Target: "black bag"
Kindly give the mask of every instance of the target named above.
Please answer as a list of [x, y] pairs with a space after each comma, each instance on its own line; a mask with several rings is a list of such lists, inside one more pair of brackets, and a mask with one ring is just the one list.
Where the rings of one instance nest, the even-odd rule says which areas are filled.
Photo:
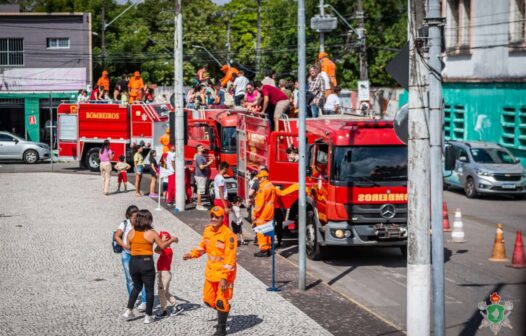
[[[114, 231], [112, 237], [112, 246], [114, 253], [122, 253], [123, 249], [123, 247], [118, 244], [115, 239], [115, 235], [116, 231]], [[123, 235], [126, 231], [127, 223], [127, 220], [125, 220], [124, 223], [124, 228]]]
[[310, 105], [313, 100], [315, 97], [315, 96], [312, 92], [308, 91], [306, 93], [306, 104], [309, 105]]

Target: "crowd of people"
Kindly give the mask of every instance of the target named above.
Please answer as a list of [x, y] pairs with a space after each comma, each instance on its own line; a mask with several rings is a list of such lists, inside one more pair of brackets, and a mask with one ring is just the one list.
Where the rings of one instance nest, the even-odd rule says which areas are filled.
[[111, 89], [112, 87], [108, 71], [104, 70], [101, 75], [96, 84], [90, 92], [84, 89], [78, 90], [77, 102], [82, 103], [89, 102], [98, 103], [119, 103], [123, 105], [139, 102], [151, 103], [159, 99], [161, 103], [168, 103], [168, 99], [163, 95], [160, 97], [155, 97], [155, 92], [152, 84], [145, 84], [139, 71], [136, 71], [132, 74], [122, 74], [121, 78], [113, 86], [113, 92]]
[[[186, 96], [186, 106], [191, 109], [197, 109], [209, 107], [243, 107], [266, 114], [273, 123], [283, 115], [293, 118], [297, 117], [299, 98], [299, 83], [285, 78], [277, 80], [275, 72], [271, 70], [266, 70], [264, 78], [260, 81], [251, 81], [246, 77], [244, 72], [228, 65], [224, 65], [221, 70], [224, 74], [224, 78], [212, 79], [208, 70], [208, 66], [204, 66], [197, 71], [193, 87], [188, 92]], [[341, 105], [339, 97], [342, 89], [337, 85], [336, 74], [336, 66], [328, 57], [327, 53], [321, 52], [316, 63], [310, 67], [306, 90], [307, 117], [316, 118], [322, 115], [341, 114]]]

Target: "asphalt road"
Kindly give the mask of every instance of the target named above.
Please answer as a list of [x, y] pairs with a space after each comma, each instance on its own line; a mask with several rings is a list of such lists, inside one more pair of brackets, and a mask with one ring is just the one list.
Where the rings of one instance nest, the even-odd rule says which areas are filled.
[[[444, 198], [448, 205], [452, 226], [454, 209], [458, 208], [462, 211], [467, 242], [458, 244], [450, 242], [450, 232], [445, 234], [446, 335], [490, 335], [489, 329], [478, 329], [482, 319], [477, 307], [478, 302], [486, 300], [493, 291], [498, 291], [504, 301], [512, 301], [515, 306], [509, 318], [514, 330], [504, 329], [498, 335], [526, 335], [526, 327], [523, 321], [526, 314], [526, 269], [515, 269], [506, 267], [506, 263], [489, 262], [497, 223], [503, 223], [507, 256], [511, 259], [513, 251], [516, 229], [526, 229], [526, 201], [502, 197], [494, 197], [470, 200], [460, 192], [444, 191]], [[370, 309], [395, 325], [405, 329], [406, 321], [406, 263], [399, 250], [394, 248], [354, 248], [350, 249], [330, 249], [328, 258], [324, 261], [308, 261], [308, 272], [344, 295]], [[19, 164], [0, 163], [0, 172], [27, 171], [49, 171], [49, 163], [30, 166]], [[297, 265], [297, 250], [295, 238], [287, 238], [285, 246], [279, 251], [282, 256]], [[55, 170], [71, 173], [88, 173], [85, 171], [78, 171], [78, 164], [55, 164]], [[149, 184], [147, 173], [141, 187], [144, 192]]]

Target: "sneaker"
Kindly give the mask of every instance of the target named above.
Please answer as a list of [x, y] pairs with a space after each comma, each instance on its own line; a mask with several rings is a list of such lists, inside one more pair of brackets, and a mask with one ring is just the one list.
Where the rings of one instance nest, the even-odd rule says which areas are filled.
[[268, 257], [272, 254], [271, 253], [270, 251], [261, 251], [254, 253], [254, 256], [257, 257]]
[[155, 317], [152, 315], [145, 315], [144, 322], [142, 323], [147, 324], [149, 324], [155, 321]]
[[145, 302], [141, 302], [141, 303], [137, 308], [139, 312], [144, 312], [146, 309], [146, 304]]
[[149, 196], [151, 198], [157, 198], [159, 195], [155, 193], [150, 193]]
[[209, 210], [205, 207], [201, 205], [197, 205], [195, 209], [201, 211], [207, 211]]
[[129, 320], [135, 317], [135, 316], [132, 310], [131, 309], [127, 309], [123, 315], [123, 317], [127, 319], [128, 320]]
[[167, 310], [159, 310], [161, 311], [157, 312], [156, 316], [159, 317], [164, 317], [168, 315]]

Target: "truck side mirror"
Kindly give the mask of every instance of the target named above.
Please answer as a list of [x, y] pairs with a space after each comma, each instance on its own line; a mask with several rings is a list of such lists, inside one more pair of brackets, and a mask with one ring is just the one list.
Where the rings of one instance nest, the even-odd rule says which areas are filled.
[[456, 161], [454, 147], [449, 145], [445, 147], [445, 152], [444, 156], [445, 158], [444, 163], [445, 167], [443, 168], [447, 171], [450, 171], [454, 169]]

